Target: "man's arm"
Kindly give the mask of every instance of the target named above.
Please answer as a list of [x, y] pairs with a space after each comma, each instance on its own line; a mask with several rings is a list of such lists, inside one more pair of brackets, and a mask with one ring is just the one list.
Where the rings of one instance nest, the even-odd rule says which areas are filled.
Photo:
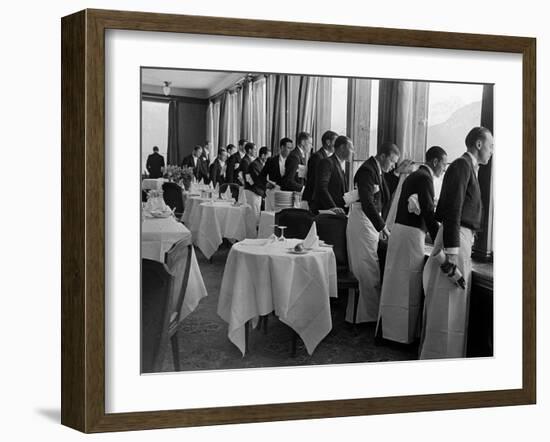
[[291, 191], [301, 191], [303, 187], [302, 183], [296, 180], [296, 176], [298, 169], [299, 163], [299, 159], [297, 155], [290, 154], [287, 158], [285, 162], [285, 174], [282, 179], [282, 183], [284, 187], [284, 190]]
[[320, 208], [327, 209], [331, 209], [337, 206], [336, 205], [328, 189], [329, 182], [332, 174], [332, 166], [331, 161], [327, 159], [323, 159], [319, 164], [317, 172], [317, 177], [316, 188], [315, 192], [318, 197], [318, 201], [320, 205]]
[[435, 219], [434, 194], [434, 190], [432, 180], [428, 178], [425, 178], [419, 183], [420, 187], [418, 191], [418, 195], [421, 214], [424, 220], [433, 243], [434, 242], [439, 228], [439, 225]]
[[438, 212], [441, 218], [443, 227], [443, 238], [444, 252], [447, 254], [457, 254], [460, 246], [460, 223], [462, 215], [462, 211], [470, 174], [470, 167], [466, 161], [455, 161], [449, 168], [445, 174], [440, 200], [441, 208], [438, 207]]
[[[359, 199], [363, 211], [378, 232], [382, 231], [385, 227], [385, 223], [375, 206], [374, 198], [375, 190], [375, 185], [378, 185], [373, 173], [367, 169], [364, 170], [357, 174], [357, 188], [359, 195]], [[382, 191], [378, 188], [378, 192]]]

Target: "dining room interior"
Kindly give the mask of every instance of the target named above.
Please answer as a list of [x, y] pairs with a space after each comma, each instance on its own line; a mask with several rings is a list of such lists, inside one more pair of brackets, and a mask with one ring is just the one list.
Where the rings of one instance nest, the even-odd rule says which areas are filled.
[[[230, 72], [150, 67], [141, 69], [141, 133], [139, 198], [141, 206], [141, 373], [414, 361], [428, 357], [493, 357], [493, 160], [476, 159], [474, 179], [480, 198], [479, 223], [469, 244], [466, 268], [451, 260], [437, 265], [446, 283], [465, 300], [459, 307], [451, 305], [458, 295], [450, 295], [448, 304], [432, 309], [426, 296], [426, 264], [437, 258], [438, 247], [447, 254], [445, 232], [436, 235], [426, 220], [413, 229], [421, 242], [421, 267], [396, 270], [402, 256], [408, 253], [401, 235], [404, 219], [434, 220], [435, 233], [448, 221], [438, 219], [438, 204], [460, 187], [449, 177], [471, 149], [468, 136], [481, 144], [493, 133], [493, 84], [440, 82], [435, 79], [395, 79], [300, 75], [296, 73]], [[436, 314], [452, 322], [453, 309], [462, 309], [459, 331], [453, 323], [442, 341], [459, 333], [458, 352], [425, 353], [433, 330], [440, 326]], [[431, 200], [428, 207], [420, 192], [404, 197], [419, 169], [428, 172]], [[370, 163], [379, 166], [379, 184], [366, 184], [363, 180]], [[464, 277], [463, 287], [453, 279], [457, 273]], [[454, 273], [444, 270], [447, 263], [453, 264]], [[366, 204], [373, 204], [376, 213], [370, 214]], [[399, 294], [401, 285], [407, 285], [406, 294]], [[391, 163], [385, 171], [381, 157]]]

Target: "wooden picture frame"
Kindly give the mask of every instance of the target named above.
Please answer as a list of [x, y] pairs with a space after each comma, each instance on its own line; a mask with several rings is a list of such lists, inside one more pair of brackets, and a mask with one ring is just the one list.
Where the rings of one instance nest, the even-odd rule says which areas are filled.
[[[333, 417], [528, 404], [535, 404], [536, 396], [536, 109], [536, 40], [532, 38], [331, 25], [99, 10], [85, 10], [62, 18], [62, 401], [61, 420], [63, 424], [84, 432], [97, 432]], [[523, 324], [522, 387], [517, 389], [292, 403], [110, 414], [105, 411], [105, 157], [105, 35], [106, 29], [150, 31], [298, 40], [500, 52], [521, 54], [523, 71]]]

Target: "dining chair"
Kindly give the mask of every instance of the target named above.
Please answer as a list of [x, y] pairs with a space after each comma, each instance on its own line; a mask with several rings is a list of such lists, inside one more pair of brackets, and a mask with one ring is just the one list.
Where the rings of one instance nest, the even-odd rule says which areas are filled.
[[163, 350], [168, 342], [169, 321], [171, 308], [170, 301], [174, 286], [174, 278], [165, 264], [154, 260], [142, 259], [142, 265], [141, 284], [142, 288], [141, 299], [141, 373], [154, 373], [160, 370], [164, 355]]
[[332, 245], [336, 259], [337, 269], [337, 284], [338, 290], [348, 290], [348, 296], [354, 294], [354, 300], [353, 321], [355, 333], [357, 331], [355, 325], [356, 321], [358, 301], [359, 297], [359, 284], [357, 279], [349, 269], [346, 232], [347, 226], [347, 218], [345, 215], [327, 214], [318, 214], [315, 219], [319, 238], [328, 244]]
[[218, 195], [220, 198], [222, 194], [226, 192], [226, 191], [229, 186], [233, 198], [237, 201], [239, 194], [239, 185], [235, 183], [225, 183], [219, 186], [219, 195]]
[[174, 283], [170, 303], [171, 308], [169, 318], [168, 333], [171, 343], [174, 365], [176, 371], [180, 371], [179, 348], [178, 332], [183, 319], [187, 314], [182, 315], [182, 311], [189, 279], [193, 247], [190, 239], [182, 239], [174, 244], [165, 254], [165, 263], [169, 270], [174, 276]]
[[275, 224], [277, 225], [286, 226], [284, 233], [285, 238], [290, 238], [305, 239], [310, 229], [315, 217], [309, 210], [296, 208], [287, 208], [275, 213]]
[[184, 203], [183, 199], [182, 188], [177, 184], [173, 182], [166, 182], [162, 184], [163, 194], [163, 198], [165, 202], [174, 212], [177, 219], [179, 220], [183, 214], [184, 210]]

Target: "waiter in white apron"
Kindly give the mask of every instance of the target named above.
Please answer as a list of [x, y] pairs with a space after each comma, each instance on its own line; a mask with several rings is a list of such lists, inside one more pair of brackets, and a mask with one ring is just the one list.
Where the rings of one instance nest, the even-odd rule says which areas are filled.
[[[447, 358], [458, 358], [466, 356], [469, 299], [471, 283], [471, 251], [475, 232], [481, 228], [482, 205], [477, 173], [480, 164], [487, 164], [493, 153], [493, 138], [491, 132], [483, 127], [474, 127], [467, 135], [465, 141], [467, 152], [451, 163], [444, 177], [441, 193], [436, 212], [436, 219], [442, 223], [435, 241], [433, 251], [425, 266], [423, 280], [425, 294], [424, 319], [421, 340], [420, 359]], [[443, 251], [445, 261], [457, 266], [466, 281], [465, 288], [459, 287], [442, 271], [439, 256]]]
[[397, 204], [395, 222], [392, 227], [386, 258], [376, 336], [380, 333], [383, 338], [405, 344], [411, 343], [420, 336], [421, 314], [422, 281], [425, 253], [425, 236], [428, 231], [433, 242], [436, 238], [439, 226], [435, 219], [434, 192], [434, 177], [439, 178], [445, 170], [447, 158], [445, 150], [438, 146], [433, 146], [426, 153], [426, 162], [404, 180]]
[[389, 231], [386, 226], [383, 215], [390, 203], [392, 190], [386, 181], [384, 175], [394, 167], [401, 153], [395, 144], [386, 142], [380, 145], [376, 156], [370, 158], [364, 162], [355, 174], [354, 181], [359, 197], [359, 201], [352, 203], [348, 219], [347, 234], [347, 241], [350, 269], [359, 282], [359, 298], [357, 306], [356, 318], [354, 318], [354, 295], [349, 296], [345, 320], [352, 323], [369, 322], [377, 321], [380, 295], [380, 270], [378, 256], [378, 246], [379, 238], [385, 239], [389, 238]]

